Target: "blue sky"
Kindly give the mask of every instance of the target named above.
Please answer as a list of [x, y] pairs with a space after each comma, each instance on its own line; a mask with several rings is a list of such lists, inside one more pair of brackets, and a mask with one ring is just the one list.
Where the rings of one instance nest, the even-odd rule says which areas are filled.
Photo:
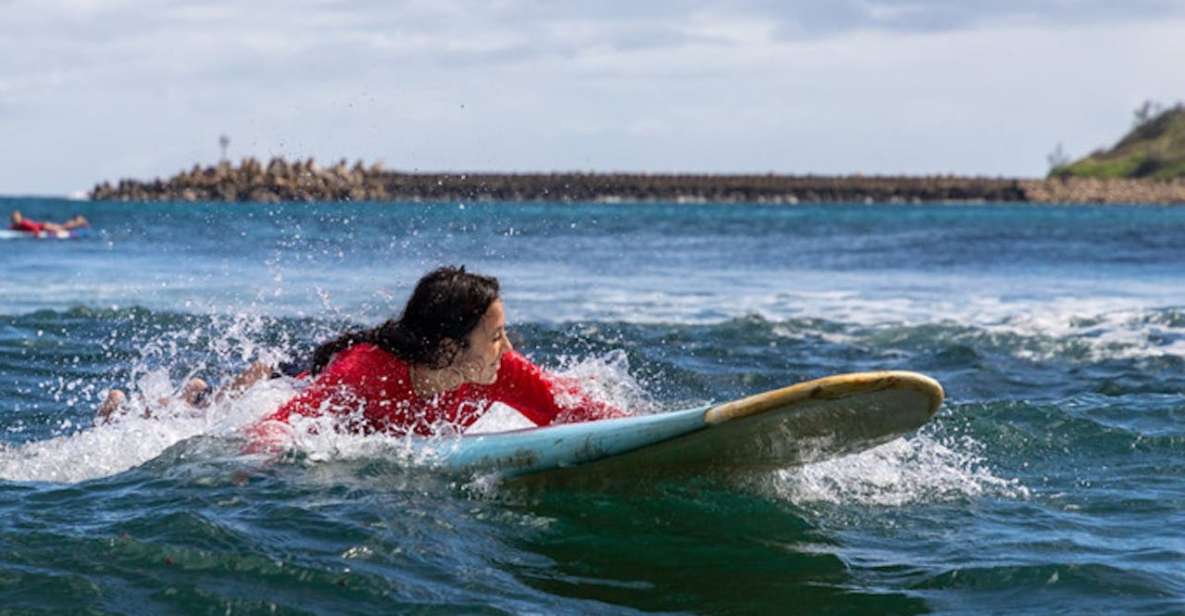
[[522, 171], [562, 170], [908, 174], [1043, 175], [1048, 153], [1060, 142], [1074, 157], [1111, 143], [1130, 127], [1132, 110], [1145, 98], [1169, 102], [1185, 98], [1180, 60], [1185, 54], [1185, 2], [877, 0], [684, 2], [380, 1], [0, 0], [0, 194], [67, 194], [86, 189], [102, 179], [166, 177], [197, 162], [217, 161], [219, 134], [231, 136], [230, 155], [364, 159], [396, 169]]

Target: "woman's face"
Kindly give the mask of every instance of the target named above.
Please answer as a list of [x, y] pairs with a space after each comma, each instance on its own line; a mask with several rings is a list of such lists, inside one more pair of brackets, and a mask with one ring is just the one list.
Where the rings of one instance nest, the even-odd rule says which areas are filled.
[[466, 382], [471, 382], [486, 385], [494, 383], [497, 379], [502, 354], [514, 350], [506, 335], [504, 309], [501, 300], [495, 300], [489, 307], [477, 326], [468, 336], [468, 347], [453, 361], [453, 366], [461, 372]]

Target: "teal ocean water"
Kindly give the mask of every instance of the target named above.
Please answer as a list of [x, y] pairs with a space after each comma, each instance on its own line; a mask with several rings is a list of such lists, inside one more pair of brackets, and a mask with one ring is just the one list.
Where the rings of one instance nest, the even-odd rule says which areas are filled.
[[[744, 613], [881, 614], [965, 613], [1182, 614], [1185, 605], [1185, 208], [1139, 207], [593, 204], [121, 204], [6, 198], [0, 208], [51, 220], [82, 212], [95, 227], [73, 240], [0, 239], [0, 590], [0, 613], [489, 613], [493, 614]], [[256, 359], [295, 359], [342, 327], [374, 323], [398, 311], [419, 274], [448, 262], [500, 277], [516, 345], [541, 365], [594, 382], [598, 394], [643, 414], [733, 398], [827, 374], [876, 369], [916, 369], [942, 381], [949, 397], [936, 419], [919, 433], [854, 456], [770, 473], [589, 489], [523, 486], [486, 477], [454, 477], [403, 454], [397, 438], [330, 436], [274, 459], [242, 454], [240, 428], [273, 409], [293, 390], [279, 379], [199, 415], [171, 406], [154, 416], [95, 426], [93, 409], [107, 388], [121, 387], [147, 399], [169, 396], [189, 374], [217, 382]]]

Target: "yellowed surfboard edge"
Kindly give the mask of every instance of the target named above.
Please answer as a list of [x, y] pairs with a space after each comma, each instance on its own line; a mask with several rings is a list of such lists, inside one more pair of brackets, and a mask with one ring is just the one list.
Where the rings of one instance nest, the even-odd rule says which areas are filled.
[[929, 412], [931, 417], [937, 412], [944, 399], [944, 390], [935, 379], [919, 373], [907, 371], [876, 371], [833, 375], [758, 394], [712, 407], [705, 413], [704, 420], [706, 424], [713, 425], [758, 414], [796, 402], [815, 399], [834, 399], [881, 390], [903, 388], [915, 390], [929, 397], [931, 402]]

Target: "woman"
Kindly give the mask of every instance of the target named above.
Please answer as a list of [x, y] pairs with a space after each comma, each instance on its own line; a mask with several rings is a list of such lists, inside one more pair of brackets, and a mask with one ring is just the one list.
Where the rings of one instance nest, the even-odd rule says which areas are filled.
[[[255, 432], [264, 437], [270, 422], [291, 423], [298, 418], [334, 415], [340, 419], [338, 425], [355, 432], [429, 435], [441, 432], [460, 432], [472, 426], [498, 401], [514, 409], [536, 426], [623, 416], [620, 410], [589, 398], [576, 383], [547, 374], [515, 351], [506, 336], [504, 311], [496, 278], [466, 272], [464, 268], [444, 267], [426, 274], [417, 284], [401, 316], [367, 330], [350, 332], [319, 346], [313, 354], [308, 386], [260, 423]], [[229, 386], [240, 392], [268, 372], [255, 366]]]
[[318, 347], [313, 355], [313, 383], [266, 419], [288, 423], [297, 416], [319, 416], [328, 411], [344, 418], [351, 431], [432, 434], [441, 431], [463, 431], [474, 424], [497, 401], [512, 407], [536, 425], [592, 420], [623, 415], [619, 410], [588, 398], [576, 384], [550, 376], [515, 351], [506, 335], [504, 310], [496, 278], [466, 272], [464, 268], [442, 267], [420, 278], [400, 318], [389, 320], [372, 329], [348, 333]]

